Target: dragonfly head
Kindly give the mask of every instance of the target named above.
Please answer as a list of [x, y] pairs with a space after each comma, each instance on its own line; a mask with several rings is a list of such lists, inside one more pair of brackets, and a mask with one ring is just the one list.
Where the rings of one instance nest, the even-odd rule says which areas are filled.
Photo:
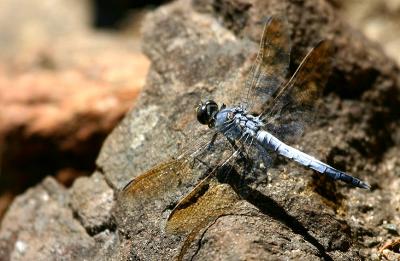
[[216, 114], [219, 110], [217, 103], [211, 100], [207, 100], [205, 103], [201, 102], [196, 108], [197, 120], [202, 124], [207, 125], [211, 128], [214, 126], [215, 122], [215, 116]]

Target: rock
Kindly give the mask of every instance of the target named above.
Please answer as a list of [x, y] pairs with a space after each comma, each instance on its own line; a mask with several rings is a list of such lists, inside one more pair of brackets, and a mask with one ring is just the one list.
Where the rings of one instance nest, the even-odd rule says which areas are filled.
[[[278, 258], [276, 253], [266, 241], [261, 241], [262, 249], [255, 248], [256, 236], [271, 238], [274, 244], [281, 246], [276, 237], [277, 228], [281, 223], [287, 230], [282, 231], [284, 238], [302, 237], [306, 242], [289, 241], [287, 247], [286, 256], [295, 257], [349, 260], [370, 256], [372, 244], [368, 243], [380, 233], [386, 237], [391, 235], [376, 226], [380, 220], [392, 220], [395, 213], [382, 203], [390, 196], [381, 188], [381, 169], [374, 162], [379, 162], [382, 155], [396, 144], [392, 142], [391, 135], [398, 128], [393, 110], [399, 103], [397, 75], [398, 69], [380, 50], [376, 45], [372, 44], [361, 34], [348, 27], [338, 16], [334, 8], [328, 3], [317, 1], [292, 2], [278, 1], [206, 1], [198, 0], [190, 3], [182, 1], [160, 9], [149, 17], [144, 30], [145, 52], [153, 62], [145, 89], [135, 110], [130, 113], [108, 138], [97, 161], [109, 181], [117, 188], [121, 188], [131, 179], [179, 150], [187, 140], [201, 132], [199, 126], [194, 126], [194, 116], [189, 109], [201, 99], [212, 98], [222, 103], [231, 104], [237, 89], [241, 88], [257, 47], [255, 43], [247, 42], [246, 37], [258, 42], [262, 28], [259, 23], [265, 15], [282, 14], [282, 10], [286, 10], [292, 31], [294, 64], [298, 62], [306, 50], [322, 38], [330, 39], [336, 48], [334, 72], [328, 81], [326, 103], [317, 125], [301, 141], [300, 146], [320, 158], [372, 183], [374, 190], [370, 192], [348, 188], [340, 183], [333, 183], [302, 169], [296, 172], [294, 167], [286, 173], [281, 171], [270, 173], [268, 186], [263, 184], [248, 194], [253, 196], [241, 195], [242, 200], [237, 203], [239, 209], [245, 200], [257, 208], [262, 221], [254, 224], [253, 231], [263, 231], [246, 236], [245, 218], [238, 214], [230, 219], [221, 217], [205, 231], [198, 231], [197, 237], [193, 234], [176, 236], [167, 234], [163, 229], [169, 209], [179, 200], [179, 188], [176, 192], [176, 200], [157, 201], [144, 208], [133, 208], [128, 199], [121, 198], [116, 215], [120, 230], [132, 245], [131, 252], [138, 259], [157, 259], [183, 255], [184, 259], [198, 258], [207, 260], [228, 259], [234, 244], [242, 246], [237, 254], [242, 259], [249, 259], [257, 255], [266, 259]], [[231, 233], [238, 236], [227, 241], [224, 236]], [[181, 191], [188, 189], [182, 185]]]
[[378, 258], [376, 259], [380, 260], [384, 259], [389, 260], [398, 260], [400, 257], [400, 240], [398, 237], [397, 239], [391, 240], [387, 242], [386, 242], [378, 249], [378, 253], [374, 253]]
[[43, 260], [54, 259], [67, 260], [88, 259], [105, 260], [114, 255], [115, 250], [118, 246], [118, 236], [115, 232], [115, 228], [111, 221], [111, 209], [113, 202], [113, 191], [109, 188], [100, 174], [95, 173], [91, 178], [84, 177], [77, 180], [69, 192], [52, 178], [47, 178], [39, 185], [29, 190], [23, 195], [16, 198], [2, 221], [2, 228], [0, 232], [0, 252], [1, 260]]
[[86, 230], [82, 226], [73, 216], [72, 210], [68, 207], [69, 199], [67, 191], [62, 187], [52, 178], [47, 178], [43, 183], [29, 190], [23, 195], [16, 198], [2, 221], [2, 228], [0, 234], [0, 255], [3, 260], [44, 260], [57, 257], [63, 260], [71, 260], [88, 256], [95, 244], [95, 240], [87, 234]]
[[88, 232], [89, 234], [94, 235], [103, 230], [104, 227], [112, 227], [112, 222], [111, 211], [114, 201], [114, 192], [106, 183], [102, 175], [98, 173], [94, 173], [90, 178], [84, 177], [77, 179], [71, 189], [71, 207], [77, 217]]
[[[149, 16], [144, 24], [144, 50], [152, 62], [145, 88], [137, 103], [107, 139], [97, 160], [98, 171], [93, 177], [78, 180], [69, 193], [48, 193], [61, 200], [58, 213], [64, 213], [63, 218], [76, 225], [74, 232], [81, 248], [73, 247], [66, 259], [76, 255], [97, 260], [169, 260], [173, 258], [210, 260], [221, 259], [298, 259], [349, 260], [366, 259], [377, 256], [378, 245], [394, 237], [381, 225], [385, 222], [398, 225], [398, 210], [394, 207], [398, 200], [398, 172], [399, 132], [397, 108], [400, 104], [397, 67], [380, 49], [342, 21], [335, 8], [328, 2], [314, 0], [302, 1], [249, 1], [245, 0], [225, 1], [202, 0], [188, 1], [180, 0], [159, 8]], [[242, 87], [253, 60], [262, 27], [260, 22], [266, 14], [287, 15], [293, 44], [292, 60], [295, 66], [307, 49], [323, 38], [330, 38], [336, 50], [333, 74], [329, 80], [318, 120], [298, 144], [304, 150], [369, 182], [373, 186], [371, 191], [350, 188], [342, 183], [331, 181], [293, 164], [281, 164], [259, 180], [245, 177], [256, 184], [243, 183], [239, 172], [231, 171], [226, 179], [214, 179], [206, 191], [201, 191], [195, 201], [188, 202], [186, 215], [182, 218], [188, 222], [199, 219], [199, 223], [175, 226], [176, 235], [168, 233], [166, 223], [172, 208], [195, 184], [180, 183], [172, 185], [166, 182], [167, 189], [149, 184], [139, 192], [163, 196], [134, 204], [135, 199], [119, 192], [128, 181], [180, 151], [191, 141], [195, 144], [208, 128], [197, 123], [192, 108], [201, 100], [212, 98], [221, 103], [231, 104]], [[5, 257], [10, 257], [22, 252], [28, 257], [31, 241], [21, 236], [20, 221], [11, 224], [10, 219], [15, 216], [32, 217], [38, 207], [28, 207], [27, 196], [13, 204], [3, 221], [0, 232], [0, 245]], [[207, 219], [207, 215], [218, 213], [207, 208], [222, 199], [227, 201], [223, 214]], [[53, 228], [47, 226], [44, 234], [36, 234], [35, 243], [58, 229], [59, 223]], [[385, 255], [394, 257], [396, 249], [387, 247]], [[24, 231], [32, 231], [32, 222], [24, 222]], [[44, 259], [53, 259], [57, 254], [45, 252]], [[29, 198], [41, 197], [36, 187]], [[113, 205], [110, 201], [112, 188], [115, 197]], [[104, 199], [99, 196], [104, 192], [109, 192]], [[185, 227], [191, 225], [191, 230], [185, 232]]]
[[[94, 170], [94, 162], [103, 141], [108, 134], [131, 107], [144, 83], [150, 62], [140, 51], [138, 46], [139, 36], [136, 32], [117, 33], [94, 31], [90, 26], [90, 10], [88, 1], [54, 1], [50, 2], [18, 0], [20, 1], [2, 1], [0, 13], [0, 43], [2, 51], [0, 55], [0, 103], [2, 107], [0, 114], [0, 137], [2, 172], [8, 174], [0, 176], [0, 194], [8, 193], [12, 195], [20, 193], [27, 187], [37, 183], [46, 175], [53, 174], [65, 185], [70, 185], [77, 176], [87, 175]], [[14, 10], [24, 5], [24, 10], [15, 14]]]
[[10, 0], [6, 0], [1, 2], [0, 19], [0, 43], [2, 50], [0, 55], [1, 59], [9, 62], [17, 57], [24, 60], [31, 57], [32, 52], [38, 49], [51, 48], [53, 43], [60, 41], [68, 41], [68, 36], [86, 33], [90, 20], [89, 1], [74, 1], [68, 2], [61, 0], [55, 0], [50, 3], [46, 3], [36, 0], [31, 1], [21, 0], [14, 1]]
[[353, 1], [339, 1], [339, 9], [346, 21], [353, 26], [361, 31], [370, 39], [380, 44], [383, 48], [386, 54], [400, 64], [400, 54], [398, 47], [400, 40], [397, 34], [393, 34], [400, 24], [400, 20], [397, 14], [400, 10], [400, 2], [396, 0], [375, 0], [369, 1], [367, 5], [363, 4], [358, 1]]

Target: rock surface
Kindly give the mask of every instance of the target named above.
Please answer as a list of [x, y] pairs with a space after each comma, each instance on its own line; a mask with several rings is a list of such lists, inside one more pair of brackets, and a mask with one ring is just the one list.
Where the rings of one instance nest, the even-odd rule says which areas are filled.
[[70, 260], [77, 259], [88, 256], [95, 245], [95, 239], [88, 235], [83, 227], [74, 217], [71, 208], [68, 206], [69, 200], [68, 192], [62, 187], [52, 178], [47, 178], [43, 183], [29, 190], [23, 195], [17, 198], [13, 203], [2, 223], [0, 253], [3, 260], [42, 260], [55, 259], [57, 256], [65, 260]]
[[[343, 260], [378, 259], [381, 255], [398, 256], [398, 247], [379, 248], [388, 242], [395, 242], [399, 229], [400, 141], [399, 114], [396, 108], [400, 105], [399, 69], [378, 47], [341, 20], [330, 2], [311, 0], [305, 1], [195, 0], [190, 2], [181, 0], [159, 8], [147, 18], [144, 29], [144, 50], [152, 62], [145, 89], [136, 105], [107, 139], [97, 160], [98, 172], [90, 178], [78, 179], [71, 190], [65, 190], [49, 179], [18, 198], [5, 216], [0, 231], [0, 255], [6, 259], [18, 259], [24, 253], [24, 260], [51, 259], [72, 259], [77, 256], [101, 260], [168, 260], [174, 257], [181, 257], [185, 260], [240, 260], [257, 259], [272, 260], [293, 259], [316, 260]], [[119, 190], [132, 178], [179, 151], [186, 141], [205, 130], [196, 123], [192, 108], [201, 99], [211, 98], [229, 104], [234, 100], [236, 91], [241, 88], [253, 60], [262, 27], [260, 23], [266, 14], [286, 15], [290, 24], [294, 63], [297, 63], [307, 49], [323, 38], [331, 39], [336, 49], [334, 69], [324, 97], [325, 105], [317, 123], [303, 138], [299, 145], [306, 151], [369, 182], [373, 186], [371, 191], [356, 189], [329, 180], [293, 164], [269, 172], [268, 177], [242, 194], [229, 184], [216, 181], [204, 195], [205, 199], [212, 192], [231, 197], [232, 207], [230, 212], [188, 234], [168, 234], [164, 228], [170, 210], [189, 188], [179, 183], [165, 199], [161, 198], [145, 208], [130, 208], [129, 198], [120, 197]], [[33, 252], [43, 246], [43, 252]], [[47, 201], [42, 203], [44, 194]]]

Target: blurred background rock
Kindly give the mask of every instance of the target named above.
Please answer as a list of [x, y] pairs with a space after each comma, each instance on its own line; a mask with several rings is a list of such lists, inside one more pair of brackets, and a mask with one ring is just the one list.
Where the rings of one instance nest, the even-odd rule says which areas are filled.
[[397, 64], [400, 64], [400, 35], [398, 34], [400, 27], [400, 0], [337, 0], [337, 4], [345, 20], [351, 25], [362, 31], [367, 37], [381, 45], [387, 55], [396, 60]]
[[[140, 50], [141, 40], [140, 27], [142, 19], [148, 10], [167, 1], [158, 0], [146, 1], [120, 0], [116, 1], [96, 0], [91, 1], [73, 0], [0, 0], [0, 7], [0, 170], [0, 217], [15, 196], [41, 180], [48, 175], [52, 175], [64, 185], [69, 186], [75, 178], [93, 172], [95, 159], [104, 139], [132, 105], [144, 82], [150, 63]], [[371, 39], [377, 42], [391, 58], [400, 63], [400, 36], [397, 32], [400, 25], [400, 0], [330, 0], [349, 23], [363, 32]]]
[[0, 218], [15, 195], [22, 192], [48, 175], [53, 175], [64, 185], [69, 186], [76, 177], [93, 172], [95, 158], [104, 139], [132, 105], [144, 82], [150, 61], [140, 52], [140, 22], [145, 13], [162, 1], [87, 1], [75, 0], [71, 1], [59, 0], [1, 0], [0, 5], [0, 160]]

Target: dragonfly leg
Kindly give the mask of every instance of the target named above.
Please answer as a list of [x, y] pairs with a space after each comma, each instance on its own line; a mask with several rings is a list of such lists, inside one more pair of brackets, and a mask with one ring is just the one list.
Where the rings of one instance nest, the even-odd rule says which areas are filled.
[[214, 147], [214, 144], [218, 135], [218, 132], [214, 134], [211, 140], [207, 146], [207, 150], [210, 151], [212, 151]]
[[[198, 154], [202, 155], [206, 152], [212, 151], [214, 148], [214, 144], [218, 136], [218, 133], [215, 133], [212, 137], [210, 141], [206, 146], [206, 147], [200, 150], [201, 152]], [[200, 161], [199, 155], [193, 157], [193, 162], [192, 160], [191, 167], [193, 168], [196, 161], [197, 161], [204, 165], [208, 167], [211, 167], [208, 164], [201, 160]]]
[[250, 161], [251, 163], [251, 161], [243, 145], [241, 147], [237, 146], [237, 145], [233, 139], [227, 137], [228, 140], [231, 145], [234, 149], [236, 151], [238, 151], [240, 158], [239, 160], [243, 161], [247, 170], [248, 167], [251, 167]]
[[201, 160], [201, 159], [196, 156], [197, 157], [193, 157], [193, 162], [192, 160], [191, 168], [194, 168], [195, 162], [197, 161], [205, 166], [209, 169], [211, 168], [211, 166], [205, 162]]
[[243, 150], [243, 149], [238, 147], [233, 139], [232, 139], [228, 137], [227, 138], [227, 139], [231, 145], [233, 147], [234, 151], [238, 151], [239, 155], [240, 155], [241, 159], [247, 159], [247, 155], [244, 155]]

